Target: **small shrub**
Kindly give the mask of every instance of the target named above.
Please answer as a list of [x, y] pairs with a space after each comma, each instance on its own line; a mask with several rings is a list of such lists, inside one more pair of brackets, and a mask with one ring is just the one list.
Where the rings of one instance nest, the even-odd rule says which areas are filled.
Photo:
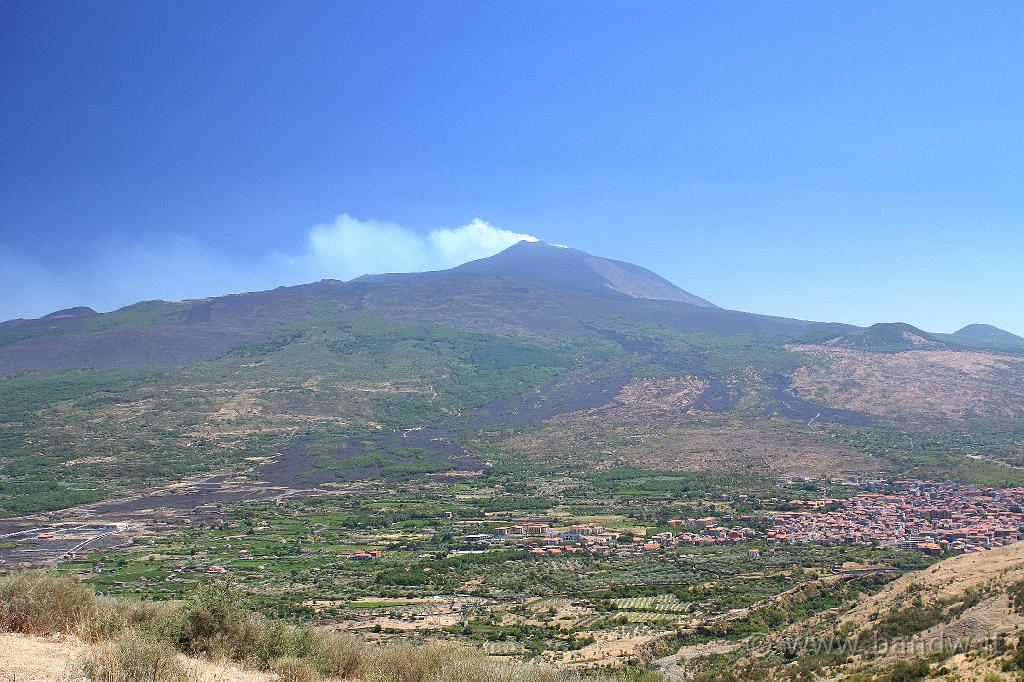
[[86, 655], [82, 662], [82, 672], [90, 682], [196, 682], [198, 678], [194, 669], [182, 662], [176, 650], [168, 644], [154, 641], [134, 631], [126, 631], [112, 641], [102, 644]]
[[271, 668], [278, 676], [279, 682], [315, 682], [320, 679], [319, 673], [314, 665], [307, 660], [290, 656], [277, 659], [272, 663]]
[[295, 658], [307, 659], [314, 663], [320, 658], [321, 636], [314, 629], [295, 627], [276, 620], [269, 620], [251, 611], [236, 590], [228, 586], [221, 585], [205, 588], [196, 593], [181, 609], [176, 635], [172, 639], [184, 653], [232, 660], [257, 669], [270, 670], [278, 659]]
[[369, 657], [369, 647], [365, 641], [351, 635], [331, 633], [323, 636], [319, 643], [318, 658], [320, 662], [321, 671], [329, 677], [342, 678], [348, 678], [353, 677], [365, 667]]
[[467, 655], [466, 650], [458, 647], [434, 644], [418, 646], [391, 645], [376, 649], [371, 656], [364, 671], [365, 677], [371, 682], [424, 682], [433, 674]]
[[900, 661], [893, 667], [888, 676], [887, 682], [912, 682], [927, 678], [930, 672], [930, 664], [926, 661], [921, 659], [912, 661]]
[[1024, 648], [1019, 644], [1011, 651], [1011, 656], [1002, 666], [1003, 671], [1008, 672], [1018, 670], [1024, 670]]

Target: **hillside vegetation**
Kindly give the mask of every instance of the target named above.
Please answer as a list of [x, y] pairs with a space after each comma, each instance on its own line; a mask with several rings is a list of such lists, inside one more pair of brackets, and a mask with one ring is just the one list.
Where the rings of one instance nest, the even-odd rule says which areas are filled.
[[[69, 659], [60, 668], [59, 677], [68, 680], [84, 678], [93, 682], [187, 682], [218, 679], [276, 680], [291, 682], [313, 682], [319, 679], [349, 679], [383, 682], [573, 682], [578, 676], [548, 667], [491, 660], [471, 648], [440, 645], [373, 645], [344, 633], [291, 625], [267, 619], [247, 609], [244, 602], [228, 585], [212, 586], [182, 603], [150, 603], [101, 597], [72, 579], [45, 573], [17, 573], [0, 577], [0, 632], [29, 636], [64, 635], [71, 640], [53, 640], [50, 648], [43, 641], [12, 638], [3, 639], [8, 651], [0, 661], [0, 673], [8, 672], [19, 679], [42, 679], [54, 661], [17, 661], [19, 651], [49, 658], [58, 653]], [[591, 675], [592, 680], [609, 679]]]

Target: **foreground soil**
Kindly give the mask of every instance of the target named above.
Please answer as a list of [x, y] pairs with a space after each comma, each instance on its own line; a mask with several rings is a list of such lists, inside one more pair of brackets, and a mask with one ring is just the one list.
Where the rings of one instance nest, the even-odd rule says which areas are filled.
[[[66, 682], [83, 679], [77, 673], [78, 663], [89, 650], [90, 645], [74, 638], [59, 636], [42, 637], [8, 633], [1, 633], [0, 638], [0, 679], [21, 682]], [[194, 660], [182, 656], [195, 670], [201, 682], [269, 682], [276, 677], [266, 673], [243, 670], [233, 664]]]

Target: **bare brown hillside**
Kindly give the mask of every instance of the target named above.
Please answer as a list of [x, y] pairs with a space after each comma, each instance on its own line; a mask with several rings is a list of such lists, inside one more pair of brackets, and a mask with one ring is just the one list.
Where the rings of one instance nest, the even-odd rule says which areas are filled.
[[882, 464], [877, 458], [834, 442], [823, 442], [815, 433], [768, 421], [754, 426], [730, 415], [715, 414], [697, 407], [698, 400], [707, 386], [706, 380], [690, 377], [636, 380], [625, 385], [610, 403], [594, 408], [576, 411], [550, 419], [539, 430], [515, 438], [510, 446], [540, 461], [556, 451], [561, 458], [605, 465], [638, 465], [668, 471], [687, 471], [744, 472], [752, 469], [782, 475], [831, 476], [877, 470]]
[[1018, 356], [969, 351], [939, 350], [919, 350], [888, 354], [812, 345], [795, 345], [788, 348], [809, 355], [813, 362], [796, 370], [793, 376], [792, 390], [801, 397], [821, 402], [833, 407], [852, 410], [895, 420], [904, 420], [921, 425], [928, 425], [953, 419], [961, 421], [973, 418], [1003, 420], [1018, 416], [1024, 411], [1024, 359]]

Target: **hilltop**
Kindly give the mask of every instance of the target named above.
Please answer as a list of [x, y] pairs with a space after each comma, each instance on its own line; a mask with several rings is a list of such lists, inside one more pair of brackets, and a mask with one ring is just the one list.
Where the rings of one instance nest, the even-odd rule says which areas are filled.
[[1024, 338], [988, 324], [970, 324], [953, 333], [951, 337], [969, 342], [978, 342], [995, 346], [1012, 347], [1021, 347], [1024, 343]]

